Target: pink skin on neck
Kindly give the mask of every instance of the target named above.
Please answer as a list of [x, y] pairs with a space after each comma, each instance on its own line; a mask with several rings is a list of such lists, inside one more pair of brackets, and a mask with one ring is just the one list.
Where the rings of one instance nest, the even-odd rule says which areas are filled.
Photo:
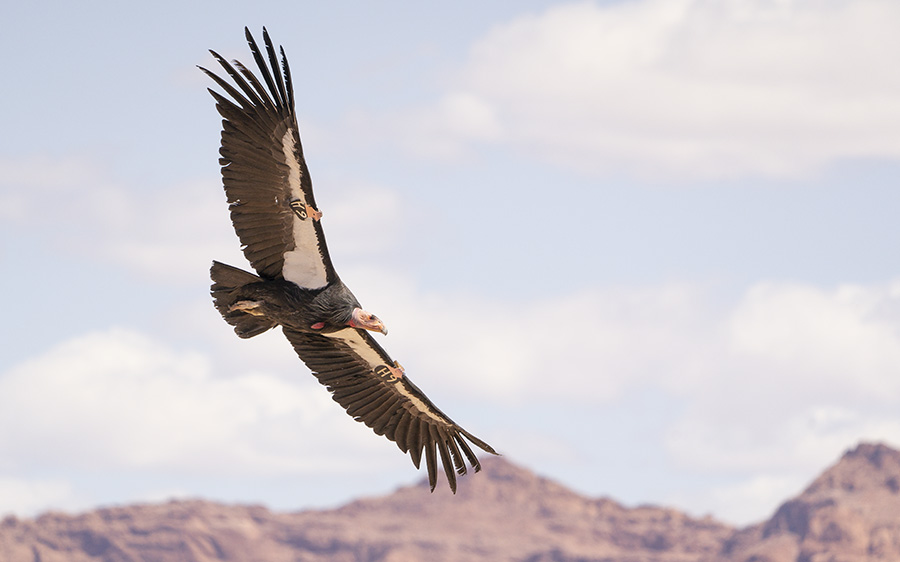
[[387, 335], [387, 329], [381, 321], [376, 316], [357, 307], [352, 312], [351, 318], [348, 322], [348, 325], [355, 328], [362, 328], [367, 330], [380, 332]]
[[[351, 318], [347, 323], [347, 325], [354, 328], [362, 328], [367, 330], [380, 332], [387, 335], [387, 329], [381, 321], [376, 316], [357, 307], [352, 311]], [[309, 326], [314, 330], [319, 330], [325, 327], [325, 322], [318, 322]]]

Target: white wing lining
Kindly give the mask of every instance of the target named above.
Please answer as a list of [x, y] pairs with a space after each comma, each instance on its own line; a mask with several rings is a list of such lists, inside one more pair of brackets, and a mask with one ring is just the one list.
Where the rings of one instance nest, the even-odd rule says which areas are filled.
[[[327, 284], [327, 272], [319, 251], [317, 235], [314, 226], [314, 220], [310, 217], [303, 219], [295, 217], [293, 223], [293, 237], [295, 241], [295, 248], [283, 255], [284, 263], [282, 269], [282, 274], [285, 279], [293, 282], [302, 287], [313, 289], [323, 287]], [[289, 175], [288, 180], [292, 201], [299, 201], [302, 206], [308, 205], [301, 187], [302, 172], [296, 156], [296, 147], [294, 139], [294, 129], [289, 127], [281, 139], [284, 156], [289, 168]]]
[[[378, 352], [370, 347], [354, 327], [323, 335], [343, 342], [373, 370], [380, 365], [386, 365], [385, 361]], [[397, 392], [407, 398], [412, 405], [420, 412], [442, 424], [446, 424], [447, 420], [438, 414], [427, 404], [414, 395], [409, 393], [405, 386], [397, 383], [394, 388]]]

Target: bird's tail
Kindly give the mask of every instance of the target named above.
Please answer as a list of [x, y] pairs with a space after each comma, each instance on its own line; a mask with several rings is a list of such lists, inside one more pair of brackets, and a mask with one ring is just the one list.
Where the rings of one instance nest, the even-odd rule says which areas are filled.
[[211, 293], [216, 308], [227, 322], [234, 327], [235, 332], [242, 338], [249, 338], [264, 332], [276, 326], [275, 322], [260, 316], [256, 316], [237, 310], [231, 310], [232, 305], [240, 299], [238, 289], [246, 285], [262, 281], [258, 276], [235, 267], [218, 262], [214, 260], [210, 272], [213, 283], [211, 287]]

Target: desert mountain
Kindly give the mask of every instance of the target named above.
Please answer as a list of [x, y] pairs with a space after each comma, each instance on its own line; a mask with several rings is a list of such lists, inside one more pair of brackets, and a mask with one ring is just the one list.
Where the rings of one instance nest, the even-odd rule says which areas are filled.
[[262, 506], [235, 506], [197, 500], [105, 508], [78, 515], [49, 513], [32, 520], [8, 517], [0, 522], [0, 560], [12, 562], [65, 562], [350, 561], [408, 561], [651, 562], [794, 562], [900, 560], [900, 453], [883, 445], [862, 444], [817, 478], [801, 495], [783, 504], [769, 521], [739, 531], [709, 518], [697, 519], [673, 509], [648, 506], [627, 508], [608, 498], [588, 498], [499, 458], [485, 459], [483, 474], [462, 480], [459, 493], [455, 497], [441, 487], [432, 495], [424, 484], [402, 488], [384, 497], [359, 500], [337, 509], [275, 514]]
[[881, 444], [862, 444], [847, 453], [820, 476], [799, 496], [782, 504], [768, 521], [738, 532], [724, 545], [722, 560], [741, 562], [845, 562], [900, 561], [900, 452]]

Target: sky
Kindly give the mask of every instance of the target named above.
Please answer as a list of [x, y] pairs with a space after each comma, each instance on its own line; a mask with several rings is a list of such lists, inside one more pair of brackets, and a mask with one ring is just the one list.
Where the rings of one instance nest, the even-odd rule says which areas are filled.
[[900, 156], [900, 76], [896, 70], [900, 4], [889, 0], [681, 0], [433, 2], [164, 2], [7, 2], [1, 7], [4, 86], [0, 91], [0, 275], [4, 315], [0, 361], [0, 513], [24, 515], [184, 497], [262, 504], [278, 510], [335, 507], [355, 497], [383, 495], [423, 477], [393, 444], [350, 419], [312, 377], [279, 331], [240, 341], [211, 306], [208, 271], [212, 259], [247, 268], [229, 220], [217, 162], [220, 120], [198, 65], [215, 68], [207, 49], [250, 63], [242, 27], [260, 35], [263, 24], [287, 53], [294, 76], [299, 124], [333, 263], [361, 302], [391, 329], [381, 343], [438, 406], [509, 459], [586, 495], [611, 497], [627, 505], [660, 504], [740, 525], [761, 521], [860, 440], [900, 446]]

